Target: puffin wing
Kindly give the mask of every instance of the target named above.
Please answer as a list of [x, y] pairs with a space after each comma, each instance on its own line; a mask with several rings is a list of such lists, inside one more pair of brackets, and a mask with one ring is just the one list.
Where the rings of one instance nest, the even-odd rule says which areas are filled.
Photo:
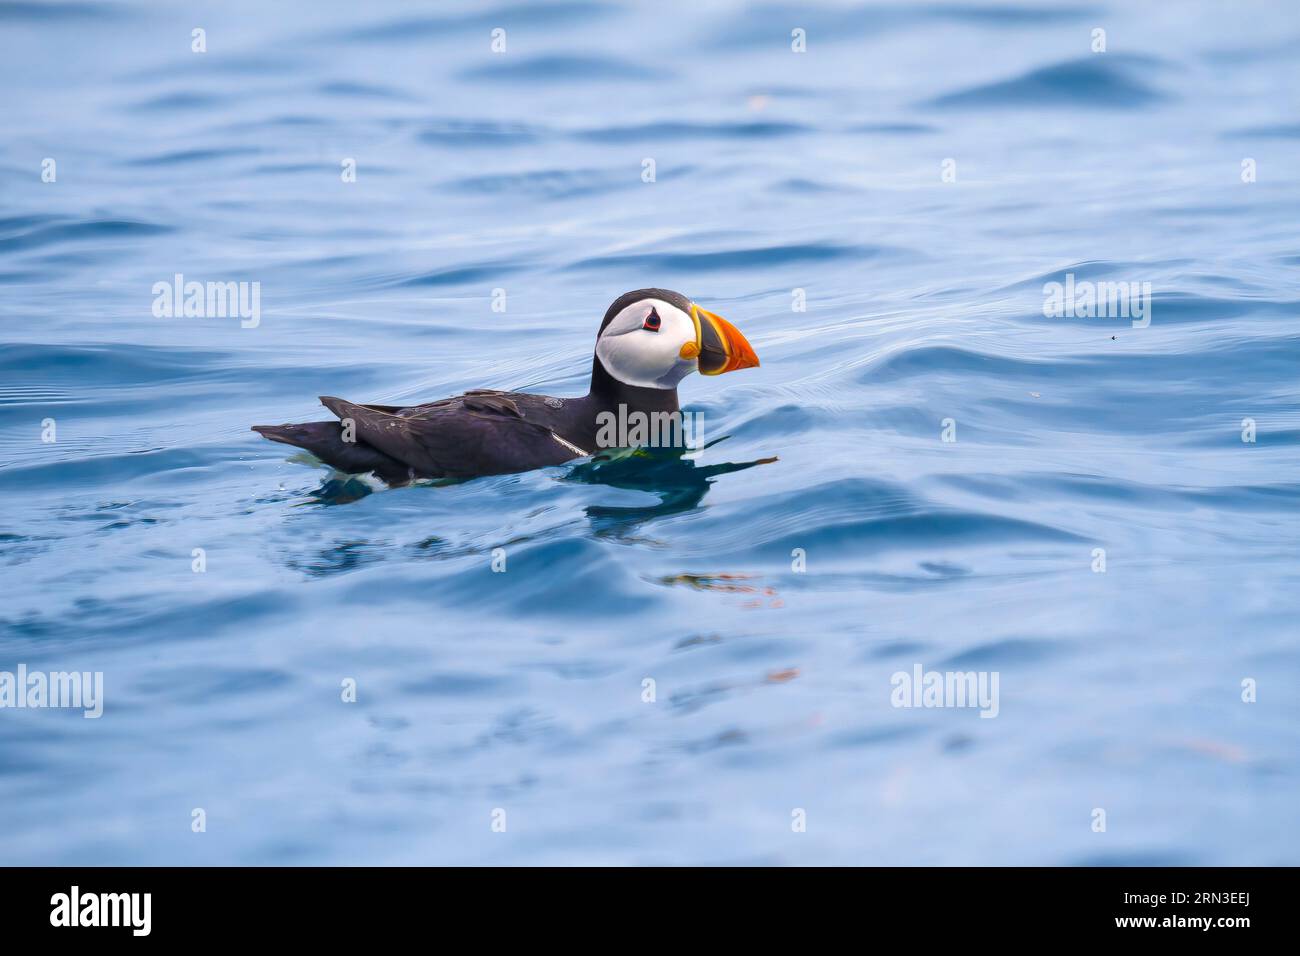
[[337, 420], [273, 426], [252, 426], [253, 430], [270, 440], [302, 448], [330, 466], [349, 474], [375, 473], [391, 484], [402, 483], [410, 479], [409, 468], [365, 443], [344, 441], [340, 424]]
[[580, 456], [581, 451], [556, 436], [544, 423], [530, 421], [510, 393], [479, 390], [454, 398], [391, 413], [330, 396], [321, 396], [322, 404], [341, 419], [355, 423], [356, 438], [426, 477], [467, 477], [523, 471], [564, 462]]

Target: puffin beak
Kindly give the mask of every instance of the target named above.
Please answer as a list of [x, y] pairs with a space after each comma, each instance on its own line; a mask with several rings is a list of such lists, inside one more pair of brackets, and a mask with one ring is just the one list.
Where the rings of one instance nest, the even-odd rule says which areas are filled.
[[705, 375], [716, 375], [735, 370], [759, 366], [759, 360], [752, 347], [738, 329], [720, 316], [692, 304], [691, 311], [697, 334], [695, 345], [698, 352], [698, 370]]

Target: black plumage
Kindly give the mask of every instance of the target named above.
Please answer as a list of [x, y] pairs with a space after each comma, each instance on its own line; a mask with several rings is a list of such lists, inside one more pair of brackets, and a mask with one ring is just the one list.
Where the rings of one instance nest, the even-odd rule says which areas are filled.
[[[427, 404], [408, 406], [365, 405], [327, 396], [320, 400], [340, 420], [252, 428], [270, 440], [303, 448], [327, 464], [347, 473], [372, 472], [392, 485], [416, 479], [464, 478], [517, 472], [554, 465], [597, 452], [598, 414], [608, 412], [678, 412], [677, 388], [651, 388], [629, 385], [613, 377], [594, 354], [590, 387], [587, 396], [568, 398], [481, 389]], [[611, 304], [601, 324], [601, 332], [625, 307], [645, 298], [661, 299], [689, 313], [692, 303], [677, 292], [647, 288], [625, 294]]]

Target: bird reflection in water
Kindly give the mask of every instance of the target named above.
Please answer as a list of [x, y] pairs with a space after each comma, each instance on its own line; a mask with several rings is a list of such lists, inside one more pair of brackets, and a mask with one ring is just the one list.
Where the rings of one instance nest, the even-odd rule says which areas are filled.
[[[726, 462], [700, 466], [690, 455], [698, 454], [701, 449], [658, 447], [605, 450], [571, 467], [561, 480], [645, 492], [658, 497], [657, 503], [640, 506], [589, 505], [584, 509], [598, 535], [622, 536], [648, 520], [687, 512], [699, 506], [715, 477], [778, 461], [775, 456], [744, 462]], [[332, 471], [305, 503], [331, 505], [348, 504], [364, 498], [383, 485], [374, 479]], [[422, 485], [441, 485], [459, 483], [451, 480], [418, 482]], [[705, 448], [710, 448], [724, 440], [725, 436], [709, 443]]]
[[[687, 512], [699, 506], [715, 477], [778, 461], [775, 456], [744, 462], [725, 462], [701, 466], [688, 456], [692, 449], [664, 447], [642, 447], [602, 452], [570, 469], [564, 480], [645, 492], [658, 496], [659, 503], [641, 506], [589, 505], [585, 511], [598, 535], [622, 536], [647, 520]], [[704, 448], [710, 448], [724, 440], [725, 436], [709, 443]]]

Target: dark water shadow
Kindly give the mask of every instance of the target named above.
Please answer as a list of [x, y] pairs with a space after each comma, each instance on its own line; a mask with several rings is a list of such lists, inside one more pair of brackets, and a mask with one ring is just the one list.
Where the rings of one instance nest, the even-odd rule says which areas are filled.
[[[591, 505], [584, 509], [597, 536], [623, 537], [651, 519], [683, 513], [698, 507], [715, 477], [778, 461], [775, 456], [746, 462], [726, 462], [702, 466], [686, 456], [690, 449], [645, 447], [604, 452], [572, 468], [563, 480], [645, 492], [659, 497], [658, 504], [642, 506], [619, 506]], [[704, 446], [709, 449], [728, 436], [724, 436]]]
[[347, 504], [363, 499], [373, 493], [376, 489], [360, 476], [334, 472], [322, 481], [321, 485], [312, 492], [304, 504], [320, 504], [328, 506]]
[[[775, 456], [744, 462], [728, 462], [700, 465], [687, 455], [692, 449], [643, 447], [632, 449], [612, 449], [575, 464], [560, 480], [644, 492], [658, 497], [658, 503], [644, 506], [589, 505], [584, 510], [598, 536], [622, 536], [651, 519], [683, 513], [699, 507], [715, 477], [778, 461]], [[375, 480], [333, 471], [299, 504], [333, 506], [353, 503], [369, 496], [382, 486]], [[474, 479], [445, 479], [437, 481], [421, 481], [422, 486], [457, 484]], [[724, 436], [709, 443], [696, 452], [710, 448], [729, 437]]]

